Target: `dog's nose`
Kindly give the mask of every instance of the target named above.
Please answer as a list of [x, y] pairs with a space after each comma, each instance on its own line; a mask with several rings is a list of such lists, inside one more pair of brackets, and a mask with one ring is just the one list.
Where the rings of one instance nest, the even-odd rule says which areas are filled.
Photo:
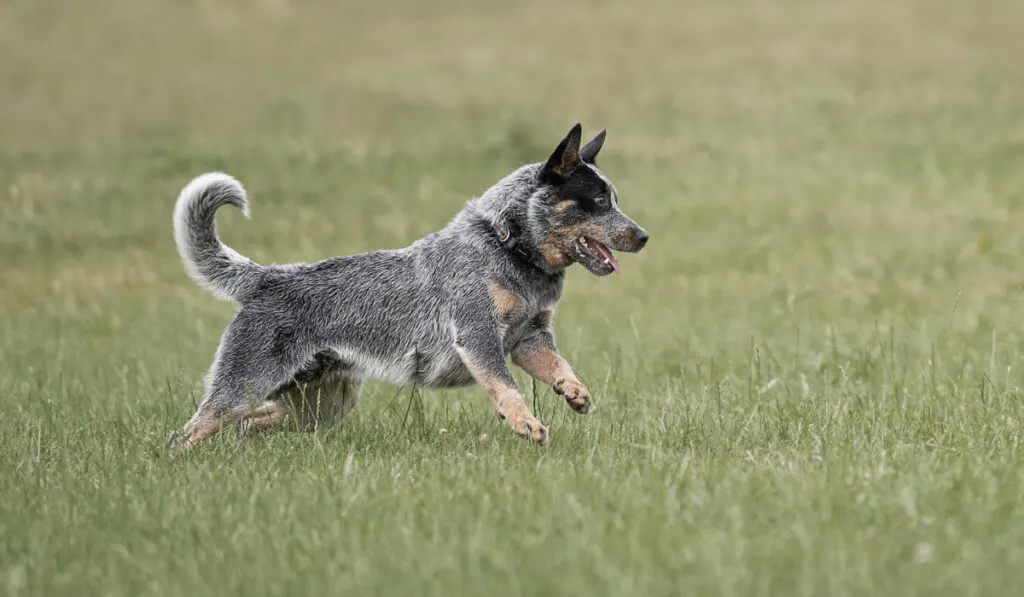
[[637, 245], [637, 250], [643, 249], [649, 239], [649, 235], [644, 229], [637, 228], [635, 234]]

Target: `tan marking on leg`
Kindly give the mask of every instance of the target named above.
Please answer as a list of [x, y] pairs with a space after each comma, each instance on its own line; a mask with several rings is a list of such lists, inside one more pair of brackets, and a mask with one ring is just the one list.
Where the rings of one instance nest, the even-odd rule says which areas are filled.
[[288, 414], [288, 410], [285, 404], [278, 400], [267, 400], [262, 404], [251, 411], [251, 413], [242, 420], [241, 425], [240, 436], [245, 436], [252, 432], [269, 432], [279, 429], [283, 424]]
[[509, 423], [517, 434], [531, 439], [542, 446], [548, 442], [548, 429], [535, 418], [518, 391], [501, 380], [484, 372], [474, 365], [461, 348], [456, 346], [456, 350], [478, 383], [483, 387], [494, 403], [499, 415]]
[[286, 410], [281, 402], [277, 400], [265, 400], [261, 405], [251, 410], [247, 418], [266, 416], [283, 416], [287, 414]]
[[284, 419], [276, 417], [272, 415], [262, 415], [264, 416], [245, 418], [241, 423], [241, 428], [239, 434], [239, 438], [244, 438], [254, 434], [268, 434], [278, 430], [282, 427]]
[[499, 318], [504, 322], [508, 323], [522, 316], [523, 306], [524, 301], [521, 296], [495, 283], [488, 283], [488, 289], [489, 293], [494, 303]]
[[212, 407], [201, 404], [197, 411], [183, 429], [182, 440], [179, 450], [188, 451], [201, 441], [216, 434], [226, 426], [230, 425], [248, 413], [248, 407], [241, 407], [233, 409], [223, 415], [219, 416], [210, 411]]
[[568, 362], [556, 352], [549, 348], [536, 348], [532, 347], [513, 353], [513, 360], [522, 368], [537, 379], [552, 386], [556, 393], [564, 396], [568, 404], [577, 412], [584, 414], [590, 410], [591, 398], [585, 386], [579, 381]]
[[577, 379], [574, 376], [561, 379], [555, 382], [552, 387], [557, 394], [563, 395], [566, 401], [572, 409], [581, 414], [587, 414], [591, 408], [592, 400], [586, 387]]
[[522, 368], [540, 381], [552, 385], [558, 380], [566, 378], [576, 378], [569, 364], [560, 355], [550, 348], [529, 348], [522, 351], [517, 351], [513, 356], [513, 360]]

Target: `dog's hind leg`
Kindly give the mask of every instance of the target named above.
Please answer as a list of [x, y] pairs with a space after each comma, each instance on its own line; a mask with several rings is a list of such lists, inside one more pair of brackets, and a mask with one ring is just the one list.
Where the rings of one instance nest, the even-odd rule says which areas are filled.
[[354, 408], [359, 396], [361, 382], [358, 378], [337, 374], [332, 374], [323, 379], [306, 383], [292, 382], [275, 391], [272, 396], [250, 412], [239, 423], [239, 436], [244, 437], [254, 432], [267, 433], [281, 429], [291, 419], [289, 427], [302, 431], [313, 431], [329, 427], [339, 422]]
[[307, 430], [314, 430], [320, 427], [328, 427], [343, 420], [346, 414], [352, 410], [357, 404], [361, 390], [361, 381], [357, 378], [346, 376], [339, 376], [315, 388], [313, 394], [318, 398], [310, 404], [313, 408], [307, 411]]
[[181, 434], [172, 436], [169, 446], [170, 451], [187, 451], [203, 440], [214, 435], [223, 429], [246, 417], [253, 416], [262, 423], [277, 422], [280, 415], [275, 411], [267, 409], [265, 404], [254, 409], [250, 405], [250, 397], [266, 396], [276, 383], [267, 383], [246, 387], [226, 384], [215, 378], [211, 383], [205, 397], [192, 417], [182, 430]]
[[187, 451], [203, 440], [217, 433], [225, 427], [247, 416], [278, 416], [264, 403], [254, 409], [251, 405], [268, 397], [274, 389], [286, 382], [296, 367], [288, 355], [270, 345], [258, 327], [245, 324], [244, 313], [240, 313], [225, 332], [215, 361], [208, 377], [205, 395], [196, 412], [182, 430], [181, 435], [172, 435], [168, 447], [169, 451]]
[[267, 399], [259, 406], [249, 412], [238, 422], [239, 426], [238, 435], [243, 438], [253, 432], [267, 433], [278, 429], [282, 427], [289, 413], [288, 407], [278, 399]]
[[277, 397], [282, 401], [293, 415], [296, 421], [298, 429], [305, 431], [312, 431], [330, 426], [340, 421], [357, 404], [361, 388], [361, 381], [357, 378], [346, 375], [335, 374], [306, 384], [293, 384]]

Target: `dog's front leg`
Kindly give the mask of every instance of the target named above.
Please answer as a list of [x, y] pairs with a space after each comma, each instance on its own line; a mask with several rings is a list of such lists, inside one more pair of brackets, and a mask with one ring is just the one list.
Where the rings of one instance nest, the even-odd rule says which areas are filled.
[[493, 328], [485, 325], [472, 325], [456, 329], [454, 346], [461, 359], [474, 378], [487, 392], [493, 401], [500, 417], [507, 421], [519, 435], [529, 438], [541, 445], [546, 444], [548, 439], [548, 429], [536, 419], [527, 406], [505, 362], [501, 340]]
[[512, 350], [512, 360], [520, 367], [536, 379], [551, 386], [557, 394], [563, 395], [570, 407], [580, 414], [586, 414], [591, 408], [591, 397], [586, 387], [579, 381], [570, 365], [557, 351], [551, 324], [551, 310], [545, 310], [531, 321], [527, 332]]

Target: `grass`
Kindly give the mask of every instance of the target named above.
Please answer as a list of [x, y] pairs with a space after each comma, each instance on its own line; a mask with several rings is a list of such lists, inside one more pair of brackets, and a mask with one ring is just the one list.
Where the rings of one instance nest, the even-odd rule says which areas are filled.
[[[114, 0], [105, 12], [83, 3], [23, 0], [0, 5], [0, 410], [0, 591], [10, 595], [403, 594], [598, 595], [1017, 595], [1024, 586], [1024, 467], [1021, 460], [1024, 213], [1024, 43], [1019, 36], [1024, 10], [1011, 0], [967, 4], [941, 0], [584, 3], [346, 2]], [[623, 257], [623, 275], [601, 280], [573, 270], [556, 321], [560, 346], [593, 391], [598, 407], [578, 418], [547, 388], [519, 378], [553, 434], [544, 450], [512, 437], [480, 390], [416, 393], [371, 383], [354, 413], [334, 430], [239, 441], [228, 433], [181, 460], [163, 457], [164, 441], [191, 414], [216, 342], [233, 311], [189, 282], [173, 247], [170, 218], [176, 192], [194, 175], [217, 167], [238, 176], [252, 193], [253, 220], [222, 214], [222, 234], [233, 247], [261, 262], [291, 262], [404, 244], [447, 223], [463, 202], [521, 163], [540, 160], [578, 119], [589, 133], [609, 127], [602, 165], [617, 183], [624, 209], [653, 234], [643, 254]]]

